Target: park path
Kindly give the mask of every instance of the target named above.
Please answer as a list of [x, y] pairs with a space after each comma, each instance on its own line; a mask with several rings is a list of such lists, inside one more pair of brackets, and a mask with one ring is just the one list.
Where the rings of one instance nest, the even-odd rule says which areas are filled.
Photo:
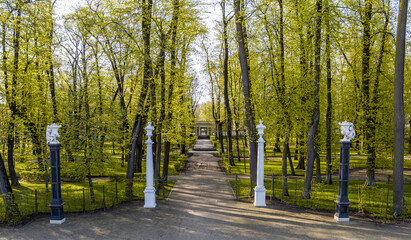
[[[171, 239], [175, 240], [192, 239], [408, 239], [411, 234], [411, 225], [406, 223], [394, 225], [388, 224], [384, 225], [371, 222], [363, 219], [353, 218], [351, 222], [342, 224], [335, 223], [333, 219], [333, 213], [324, 213], [289, 207], [285, 205], [270, 205], [265, 208], [256, 208], [250, 203], [234, 201], [234, 196], [226, 175], [219, 168], [218, 159], [213, 151], [193, 151], [193, 156], [188, 160], [187, 170], [180, 175], [167, 201], [159, 201], [156, 209], [143, 209], [143, 202], [133, 202], [124, 204], [115, 209], [104, 212], [99, 212], [92, 214], [66, 214], [67, 221], [62, 225], [50, 225], [48, 216], [40, 217], [23, 226], [13, 227], [0, 227], [0, 239]], [[199, 140], [194, 149], [209, 148], [210, 140]]]

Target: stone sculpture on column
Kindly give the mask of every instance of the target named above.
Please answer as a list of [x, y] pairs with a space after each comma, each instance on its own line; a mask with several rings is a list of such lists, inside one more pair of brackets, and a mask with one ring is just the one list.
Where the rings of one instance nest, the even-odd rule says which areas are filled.
[[259, 138], [257, 142], [258, 143], [257, 162], [257, 185], [255, 188], [255, 193], [254, 206], [259, 207], [265, 207], [266, 205], [266, 190], [264, 184], [264, 145], [265, 141], [262, 137], [264, 134], [264, 129], [267, 128], [263, 125], [263, 121], [260, 121], [260, 124], [257, 126]]
[[350, 152], [351, 141], [355, 136], [355, 132], [353, 123], [345, 121], [339, 124], [341, 127], [341, 132], [344, 136], [344, 138], [340, 140], [340, 164], [339, 181], [338, 196], [336, 200], [335, 199], [336, 205], [336, 212], [333, 218], [338, 222], [349, 222], [349, 207], [350, 203], [348, 197], [349, 172], [349, 168]]
[[50, 148], [50, 154], [51, 188], [51, 202], [49, 206], [51, 210], [50, 224], [61, 224], [65, 222], [64, 209], [63, 210], [64, 203], [61, 196], [61, 189], [60, 166], [60, 147], [61, 145], [57, 139], [60, 135], [58, 133], [58, 129], [62, 126], [54, 124], [47, 126], [46, 133], [46, 139], [48, 144]]
[[156, 206], [156, 195], [155, 197], [156, 192], [154, 187], [153, 184], [154, 173], [153, 168], [153, 148], [152, 150], [153, 140], [152, 142], [151, 137], [153, 134], [154, 128], [151, 124], [153, 123], [149, 122], [147, 127], [145, 129], [147, 132], [148, 140], [146, 141], [147, 147], [146, 168], [146, 187], [144, 191], [145, 195], [145, 203], [144, 208], [155, 208]]

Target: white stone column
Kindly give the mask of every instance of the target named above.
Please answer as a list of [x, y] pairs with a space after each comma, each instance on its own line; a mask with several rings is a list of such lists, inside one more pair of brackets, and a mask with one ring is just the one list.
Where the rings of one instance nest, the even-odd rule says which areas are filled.
[[146, 142], [147, 146], [146, 169], [146, 187], [144, 191], [145, 197], [145, 203], [144, 208], [156, 208], [155, 189], [153, 185], [153, 178], [154, 174], [153, 167], [153, 150], [152, 148], [153, 142], [151, 139], [152, 133], [154, 129], [151, 122], [149, 122], [147, 127], [145, 129], [147, 132], [148, 139]]
[[264, 184], [264, 145], [265, 141], [262, 137], [264, 134], [264, 129], [267, 128], [263, 125], [263, 121], [260, 121], [260, 124], [256, 127], [258, 130], [259, 137], [258, 141], [257, 163], [257, 185], [255, 188], [255, 193], [254, 206], [259, 207], [265, 207], [266, 205], [265, 201], [266, 199], [266, 190]]

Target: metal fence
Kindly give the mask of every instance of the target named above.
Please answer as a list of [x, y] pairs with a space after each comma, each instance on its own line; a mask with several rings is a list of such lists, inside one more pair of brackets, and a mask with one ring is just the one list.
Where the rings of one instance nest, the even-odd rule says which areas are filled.
[[[282, 179], [277, 179], [273, 176], [270, 180], [265, 178], [265, 186], [267, 190], [266, 195], [268, 200], [278, 200], [290, 204], [316, 210], [321, 210], [336, 211], [336, 206], [335, 201], [338, 195], [338, 181], [335, 181], [333, 185], [328, 185], [321, 183], [312, 183], [311, 199], [305, 199], [301, 198], [304, 181], [303, 179], [288, 179], [288, 196], [283, 193]], [[360, 214], [377, 217], [384, 220], [393, 218], [393, 196], [392, 185], [384, 184], [381, 186], [367, 186], [355, 184], [350, 184], [348, 197], [351, 203], [350, 210], [352, 214]], [[237, 199], [250, 197], [253, 192], [250, 187], [249, 180], [239, 180], [236, 175], [236, 179], [231, 181], [232, 186]], [[411, 218], [411, 192], [404, 192], [405, 205], [403, 218]]]
[[[91, 195], [90, 188], [75, 187], [62, 189], [62, 199], [64, 203], [64, 210], [66, 213], [71, 212], [90, 212], [101, 209], [105, 210], [114, 207], [121, 202], [133, 200], [144, 199], [145, 179], [137, 179], [133, 184], [133, 197], [126, 193], [126, 182], [105, 182], [104, 185], [98, 184], [94, 184], [93, 190], [94, 196]], [[43, 213], [50, 213], [50, 209], [49, 205], [51, 200], [51, 191], [44, 189], [29, 189], [24, 191], [24, 194], [14, 192], [15, 199], [20, 213], [23, 218]], [[5, 218], [5, 207], [2, 199], [0, 199], [0, 222], [4, 222]]]

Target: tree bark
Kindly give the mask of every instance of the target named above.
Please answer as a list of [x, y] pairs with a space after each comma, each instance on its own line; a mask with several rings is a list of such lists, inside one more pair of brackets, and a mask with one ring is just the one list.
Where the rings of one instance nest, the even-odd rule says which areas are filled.
[[299, 150], [298, 163], [296, 169], [305, 169], [305, 150], [304, 152], [305, 144], [305, 139], [304, 134], [305, 136], [305, 131], [302, 131], [302, 132], [299, 139]]
[[326, 122], [326, 164], [327, 162], [326, 177], [325, 184], [332, 184], [332, 173], [331, 169], [332, 167], [331, 163], [332, 151], [331, 147], [332, 141], [332, 95], [331, 97], [332, 89], [332, 80], [331, 57], [331, 48], [330, 33], [331, 35], [330, 28], [330, 4], [329, 0], [326, 1], [325, 16], [326, 37], [325, 41], [326, 47], [325, 46], [326, 56], [326, 61], [327, 83], [327, 99]]
[[227, 32], [228, 20], [225, 13], [226, 9], [226, 2], [227, 1], [223, 0], [221, 2], [223, 22], [223, 31], [224, 53], [224, 68], [223, 72], [224, 80], [224, 98], [226, 113], [227, 120], [226, 124], [227, 128], [227, 157], [231, 166], [235, 166], [234, 160], [232, 154], [232, 115], [231, 111], [230, 104], [228, 89], [228, 61], [229, 55], [228, 36]]
[[403, 213], [404, 203], [404, 178], [403, 174], [404, 168], [404, 127], [405, 123], [404, 114], [404, 101], [403, 97], [404, 91], [404, 72], [406, 29], [407, 18], [408, 0], [401, 0], [400, 3], [397, 31], [395, 67], [394, 94], [394, 150], [393, 173], [393, 188], [394, 192], [393, 199], [394, 207], [393, 205], [394, 216], [398, 216]]
[[371, 133], [372, 124], [373, 119], [371, 119], [370, 98], [369, 90], [370, 74], [371, 42], [371, 30], [372, 6], [372, 0], [365, 0], [364, 16], [363, 25], [363, 37], [362, 68], [362, 107], [364, 114], [365, 122], [364, 129], [367, 149], [366, 176], [366, 185], [370, 185], [372, 186], [376, 185], [375, 178], [375, 160], [376, 156], [375, 151], [375, 147], [373, 143]]
[[254, 115], [253, 106], [251, 102], [251, 84], [249, 75], [248, 52], [246, 48], [246, 34], [245, 30], [244, 13], [245, 10], [242, 7], [242, 0], [234, 0], [235, 15], [236, 21], [236, 31], [238, 46], [238, 51], [240, 64], [241, 68], [244, 99], [245, 113], [245, 124], [247, 128], [247, 131], [249, 143], [249, 150], [250, 172], [250, 179], [252, 188], [256, 185], [257, 165], [257, 149], [256, 140], [257, 142], [256, 129], [254, 119]]
[[134, 163], [135, 155], [136, 153], [132, 150], [137, 150], [136, 145], [137, 145], [138, 137], [143, 130], [145, 122], [146, 114], [145, 103], [148, 93], [148, 88], [153, 76], [152, 69], [152, 64], [150, 54], [150, 45], [152, 13], [152, 8], [153, 0], [142, 0], [142, 14], [143, 12], [142, 28], [144, 47], [144, 69], [143, 84], [141, 92], [138, 101], [138, 107], [132, 132], [132, 142], [129, 147], [131, 151], [128, 158], [129, 159], [126, 180], [127, 178], [127, 192], [132, 196], [132, 189], [134, 174]]
[[284, 142], [283, 147], [282, 166], [282, 192], [283, 196], [289, 196], [288, 189], [288, 183], [287, 164], [287, 155], [289, 150], [288, 145], [288, 139], [287, 137], [285, 141]]
[[[173, 0], [173, 14], [170, 29], [171, 33], [171, 37], [170, 70], [170, 80], [171, 82], [169, 87], [169, 91], [167, 105], [168, 109], [172, 106], [172, 102], [174, 87], [175, 82], [176, 84], [176, 72], [177, 56], [176, 54], [177, 48], [176, 44], [177, 40], [178, 27], [180, 10], [180, 4], [179, 0]], [[166, 184], [167, 183], [168, 175], [169, 160], [169, 156], [171, 145], [170, 139], [166, 139], [165, 144], [165, 148], [163, 168], [163, 172], [162, 177]], [[172, 111], [169, 111], [167, 115], [167, 120], [171, 120], [173, 115]]]
[[0, 193], [3, 199], [3, 201], [5, 209], [5, 221], [7, 222], [14, 221], [18, 221], [20, 218], [20, 212], [17, 204], [15, 201], [14, 195], [9, 181], [8, 179], [6, 170], [3, 159], [1, 153], [0, 156]]
[[320, 77], [321, 71], [320, 67], [321, 53], [321, 33], [322, 11], [322, 0], [317, 0], [316, 3], [317, 12], [316, 21], [315, 46], [314, 81], [314, 108], [312, 117], [312, 121], [309, 132], [308, 136], [307, 147], [307, 160], [303, 191], [302, 192], [302, 197], [306, 199], [310, 199], [311, 188], [311, 184], [313, 173], [314, 162], [316, 154], [314, 147], [315, 139], [319, 123], [320, 117], [319, 97], [320, 83]]
[[156, 67], [157, 74], [155, 75], [159, 75], [161, 82], [161, 88], [160, 99], [161, 105], [160, 114], [157, 126], [156, 155], [156, 163], [158, 167], [158, 174], [156, 171], [156, 175], [159, 180], [161, 180], [160, 169], [161, 162], [162, 136], [162, 130], [163, 122], [165, 118], [165, 107], [166, 103], [165, 94], [165, 84], [166, 86], [165, 79], [165, 60], [166, 40], [166, 36], [162, 31], [162, 29], [160, 29], [161, 33], [160, 39], [160, 51], [158, 57], [157, 69]]
[[410, 125], [409, 132], [408, 147], [408, 153], [411, 154], [411, 118], [409, 121], [409, 127]]

